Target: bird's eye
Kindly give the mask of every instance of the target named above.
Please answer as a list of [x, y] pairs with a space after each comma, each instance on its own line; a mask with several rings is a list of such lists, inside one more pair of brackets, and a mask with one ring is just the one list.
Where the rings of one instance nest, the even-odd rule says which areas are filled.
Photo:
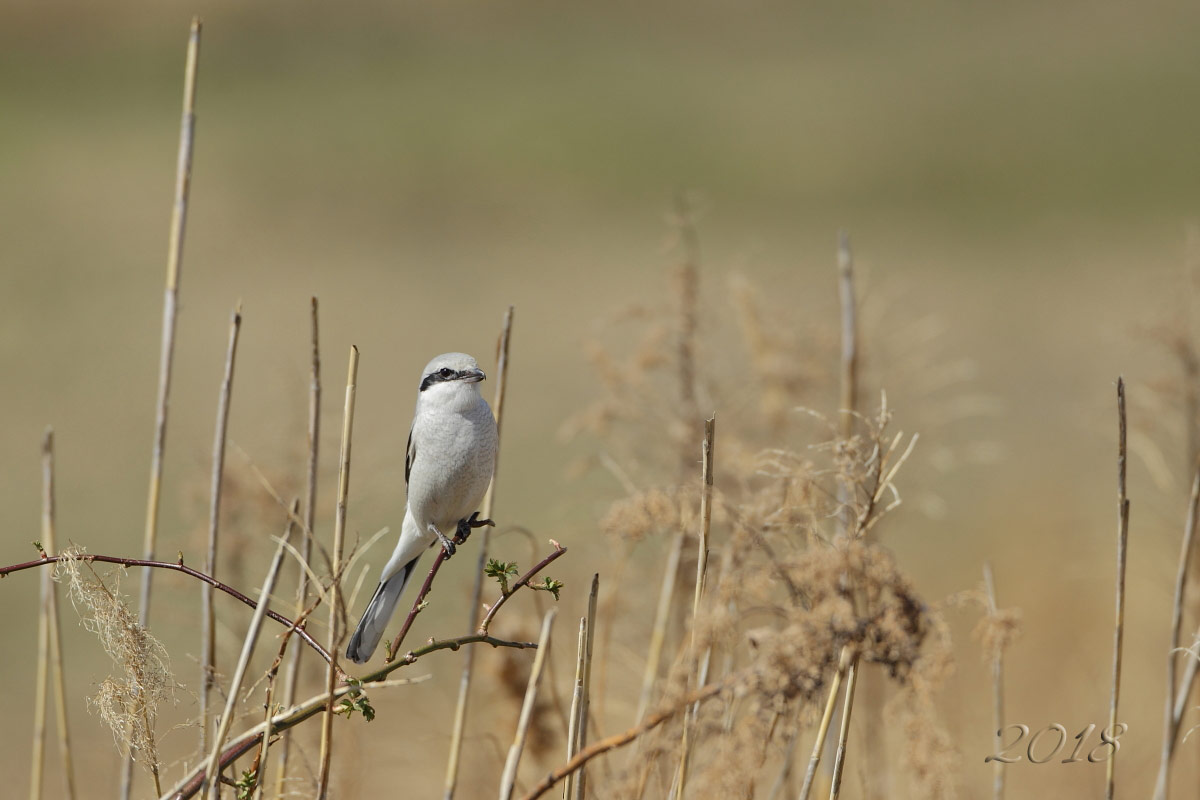
[[443, 368], [439, 371], [439, 375], [444, 379], [449, 379], [454, 375], [454, 371], [449, 368]]

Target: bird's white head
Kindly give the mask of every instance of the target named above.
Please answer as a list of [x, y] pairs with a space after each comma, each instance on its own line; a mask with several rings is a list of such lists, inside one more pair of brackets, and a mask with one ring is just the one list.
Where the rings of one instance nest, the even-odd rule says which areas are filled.
[[436, 357], [423, 369], [418, 398], [422, 400], [462, 393], [479, 394], [478, 383], [486, 379], [486, 374], [479, 368], [475, 359], [469, 355], [462, 353], [446, 353]]

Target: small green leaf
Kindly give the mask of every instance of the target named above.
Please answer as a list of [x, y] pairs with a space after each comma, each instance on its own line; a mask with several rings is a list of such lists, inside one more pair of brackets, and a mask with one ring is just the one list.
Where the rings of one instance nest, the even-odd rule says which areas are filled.
[[496, 579], [501, 586], [502, 594], [507, 595], [509, 592], [508, 577], [518, 575], [518, 566], [516, 562], [505, 562], [494, 559], [489, 559], [484, 570], [485, 575]]
[[257, 768], [251, 770], [243, 771], [241, 777], [235, 784], [237, 800], [251, 800], [254, 791], [257, 785]]
[[531, 589], [542, 591], [546, 591], [552, 593], [556, 601], [560, 599], [560, 590], [564, 587], [564, 583], [546, 576], [540, 584], [529, 583]]
[[367, 696], [361, 693], [357, 693], [343, 698], [333, 713], [340, 714], [344, 714], [348, 719], [356, 712], [361, 713], [364, 718], [367, 722], [373, 721], [376, 713]]

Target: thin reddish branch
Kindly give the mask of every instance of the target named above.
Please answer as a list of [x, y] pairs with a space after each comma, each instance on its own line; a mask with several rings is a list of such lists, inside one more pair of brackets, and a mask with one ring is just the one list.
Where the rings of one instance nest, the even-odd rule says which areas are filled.
[[[536, 649], [538, 644], [531, 642], [501, 640], [490, 636], [472, 634], [451, 639], [432, 641], [422, 647], [408, 653], [395, 663], [357, 679], [363, 688], [369, 689], [372, 683], [382, 680], [393, 671], [416, 662], [421, 657], [440, 650], [457, 650], [466, 645], [479, 644], [520, 649]], [[272, 733], [281, 733], [325, 711], [327, 706], [325, 696], [319, 696], [296, 706], [271, 720]], [[239, 758], [251, 751], [262, 739], [264, 724], [244, 733], [224, 750], [220, 758], [220, 767], [222, 771]], [[163, 797], [173, 800], [187, 800], [197, 795], [203, 786], [206, 764], [201, 764], [186, 778]], [[348, 688], [342, 687], [337, 691], [344, 694]]]
[[502, 593], [500, 598], [490, 606], [478, 629], [478, 634], [487, 634], [491, 621], [500, 607], [521, 587], [527, 585], [531, 579], [552, 562], [567, 552], [567, 548], [563, 547], [557, 541], [550, 539], [551, 544], [555, 547], [555, 551], [550, 554], [519, 578], [509, 591]]
[[[390, 664], [399, 652], [399, 648], [410, 629], [416, 617], [424, 607], [424, 600], [431, 590], [432, 583], [442, 564], [447, 558], [445, 549], [439, 547], [437, 555], [426, 578], [400, 631], [389, 646], [385, 662]], [[453, 540], [456, 545], [464, 543], [462, 539], [457, 533]]]
[[[92, 554], [79, 554], [72, 556], [48, 556], [32, 561], [0, 567], [0, 578], [6, 577], [11, 573], [44, 566], [55, 563], [64, 558], [73, 558], [91, 563], [96, 562], [116, 564], [127, 567], [140, 567], [169, 570], [185, 574], [203, 582], [233, 597], [252, 609], [257, 608], [257, 603], [246, 595], [206, 574], [184, 565], [182, 561], [168, 562]], [[328, 663], [330, 659], [328, 651], [312, 638], [304, 628], [274, 611], [266, 610], [266, 616], [294, 631]], [[346, 673], [340, 671], [342, 680], [347, 677]]]
[[540, 797], [568, 775], [583, 767], [587, 762], [604, 753], [629, 743], [696, 703], [705, 701], [729, 688], [742, 677], [742, 673], [733, 673], [720, 682], [702, 687], [683, 698], [679, 703], [653, 714], [637, 725], [623, 732], [600, 740], [580, 751], [566, 763], [549, 773], [532, 789], [521, 800], [535, 800]]

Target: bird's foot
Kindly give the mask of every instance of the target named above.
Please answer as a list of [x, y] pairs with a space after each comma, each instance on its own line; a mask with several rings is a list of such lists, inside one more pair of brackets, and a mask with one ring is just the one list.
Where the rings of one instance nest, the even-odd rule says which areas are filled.
[[428, 527], [429, 531], [434, 533], [442, 546], [445, 553], [445, 558], [448, 559], [454, 555], [456, 551], [456, 546], [454, 542], [443, 534], [436, 525], [430, 523]]
[[472, 513], [470, 517], [459, 521], [457, 527], [457, 531], [455, 539], [460, 543], [465, 542], [473, 529], [483, 527], [494, 527], [495, 523], [489, 519], [480, 520], [478, 511]]

